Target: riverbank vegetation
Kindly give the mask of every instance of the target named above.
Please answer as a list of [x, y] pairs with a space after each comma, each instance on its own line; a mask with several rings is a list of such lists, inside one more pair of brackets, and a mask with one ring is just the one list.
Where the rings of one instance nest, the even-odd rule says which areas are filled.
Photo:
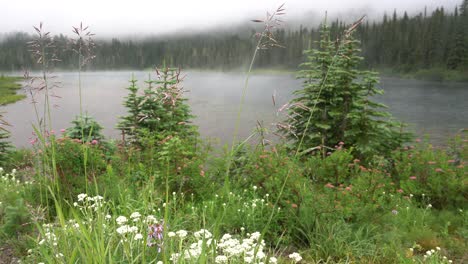
[[23, 79], [19, 77], [13, 77], [1, 75], [0, 78], [0, 105], [4, 105], [8, 104], [13, 103], [20, 100], [25, 98], [26, 96], [22, 94], [17, 94], [17, 90], [21, 89], [21, 87], [22, 87], [20, 83]]
[[[54, 87], [50, 62], [56, 59], [54, 40], [40, 25], [31, 47], [43, 74], [28, 86], [39, 101], [44, 100], [33, 128], [34, 136], [29, 150], [8, 150], [1, 154], [5, 161], [0, 173], [0, 259], [19, 260], [23, 263], [419, 263], [462, 263], [467, 261], [468, 229], [466, 160], [468, 153], [467, 137], [463, 133], [451, 140], [446, 148], [439, 148], [418, 140], [414, 141], [385, 113], [383, 105], [372, 102], [371, 96], [380, 91], [374, 87], [378, 80], [373, 72], [359, 70], [358, 42], [352, 38], [362, 24], [362, 19], [344, 29], [337, 44], [324, 21], [316, 48], [305, 51], [307, 59], [301, 66], [300, 77], [304, 82], [294, 101], [278, 108], [278, 113], [285, 114], [284, 123], [278, 123], [278, 133], [286, 138], [274, 144], [269, 139], [274, 135], [259, 124], [248, 139], [238, 139], [235, 132], [231, 146], [220, 148], [200, 139], [184, 94], [181, 70], [161, 64], [141, 88], [131, 77], [127, 97], [121, 100], [128, 111], [116, 125], [123, 131], [121, 140], [106, 139], [101, 133], [102, 127], [82, 109], [69, 128], [55, 129], [48, 99]], [[243, 93], [249, 88], [248, 79], [260, 48], [271, 49], [281, 44], [274, 33], [285, 10], [282, 6], [263, 19], [254, 21], [263, 24], [264, 30], [258, 34]], [[79, 73], [94, 57], [92, 35], [84, 25], [75, 27], [74, 49]], [[243, 99], [239, 105], [239, 117], [243, 110]]]
[[[468, 0], [461, 0], [459, 6], [452, 11], [442, 6], [432, 11], [421, 8], [421, 12], [413, 14], [398, 10], [373, 21], [366, 21], [355, 33], [357, 38], [362, 44], [362, 68], [385, 69], [388, 74], [421, 79], [466, 81], [468, 74]], [[209, 32], [192, 35], [153, 37], [137, 40], [127, 40], [115, 38], [111, 40], [99, 40], [95, 52], [96, 58], [88, 67], [92, 69], [145, 69], [153, 67], [154, 62], [166, 61], [169, 65], [177, 65], [183, 68], [229, 70], [243, 68], [249, 59], [249, 52], [256, 44], [252, 37], [252, 29], [248, 30], [244, 28], [237, 31], [228, 30], [222, 33], [214, 33]], [[319, 28], [307, 25], [298, 28], [278, 29], [274, 32], [278, 41], [283, 44], [284, 49], [262, 50], [262, 55], [255, 62], [255, 68], [274, 68], [296, 70], [298, 65], [304, 60], [303, 50], [316, 47], [315, 42], [319, 37]], [[0, 43], [0, 70], [8, 71], [19, 70], [23, 67], [34, 67], [34, 61], [28, 52], [26, 43], [33, 37], [25, 33], [8, 34]], [[75, 65], [76, 53], [64, 51], [57, 55], [63, 59], [55, 65], [63, 69], [73, 69]], [[330, 24], [331, 35], [336, 38], [345, 28], [346, 22], [337, 19]], [[53, 38], [59, 50], [65, 50], [69, 38], [62, 35], [58, 35]]]

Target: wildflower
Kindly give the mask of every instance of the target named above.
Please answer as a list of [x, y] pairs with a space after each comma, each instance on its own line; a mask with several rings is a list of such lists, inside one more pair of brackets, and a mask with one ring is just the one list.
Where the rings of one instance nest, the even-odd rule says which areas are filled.
[[141, 240], [143, 237], [143, 235], [139, 233], [138, 233], [134, 236], [134, 240]]
[[401, 189], [398, 189], [397, 191], [398, 193], [402, 193], [405, 192]]
[[228, 259], [227, 257], [223, 255], [218, 255], [220, 256], [216, 256], [215, 261], [215, 263], [227, 263]]
[[108, 214], [104, 217], [108, 220], [112, 219], [111, 218], [111, 215]]
[[179, 238], [185, 238], [187, 235], [187, 231], [183, 230], [180, 230], [176, 232], [177, 236], [179, 236]]
[[432, 208], [432, 204], [428, 204], [427, 208]]
[[173, 237], [177, 234], [175, 233], [171, 231], [172, 232], [168, 232], [168, 237]]
[[334, 184], [328, 183], [324, 186], [327, 188], [333, 188], [336, 186], [332, 185]]
[[134, 222], [138, 221], [141, 216], [142, 215], [138, 212], [133, 212], [130, 216], [130, 217]]
[[293, 261], [297, 263], [298, 262], [302, 260], [302, 258], [299, 253], [295, 252], [291, 254], [289, 254], [289, 258], [293, 260]]
[[130, 232], [130, 227], [127, 225], [124, 225], [120, 226], [120, 227], [116, 229], [116, 232], [121, 235], [123, 235], [129, 232]]
[[98, 140], [93, 139], [91, 142], [92, 145], [97, 145], [98, 144]]
[[84, 201], [84, 200], [87, 196], [87, 194], [82, 193], [78, 195], [78, 201]]
[[155, 264], [163, 264], [163, 262], [161, 261], [159, 261]]
[[269, 263], [276, 264], [277, 262], [277, 258], [273, 257], [272, 256], [269, 260]]
[[436, 250], [439, 251], [442, 249], [440, 247], [436, 247]]
[[409, 179], [411, 180], [415, 180], [418, 178], [415, 176], [410, 176]]
[[[148, 227], [148, 233], [147, 242], [147, 246], [151, 246], [158, 245], [158, 252], [162, 251], [161, 250], [163, 238], [163, 225], [161, 224], [153, 224]], [[157, 241], [158, 242], [153, 242], [153, 241]]]
[[204, 238], [207, 239], [212, 237], [212, 235], [209, 231], [205, 229], [201, 229], [201, 230], [194, 233], [194, 236], [198, 239]]
[[257, 186], [253, 186], [253, 189], [256, 190], [257, 190], [258, 187]]
[[128, 221], [126, 217], [124, 216], [118, 216], [116, 220], [117, 224], [122, 225]]
[[392, 209], [392, 214], [397, 215], [398, 213], [398, 211], [394, 209], [393, 211]]
[[435, 171], [438, 172], [442, 172], [444, 171], [440, 168], [436, 168]]

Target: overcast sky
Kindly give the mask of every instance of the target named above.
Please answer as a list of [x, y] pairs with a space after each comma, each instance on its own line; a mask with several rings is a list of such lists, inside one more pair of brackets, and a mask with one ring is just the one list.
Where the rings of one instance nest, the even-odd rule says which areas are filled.
[[0, 33], [16, 31], [33, 32], [32, 27], [42, 21], [47, 30], [55, 34], [62, 33], [68, 35], [71, 31], [71, 26], [78, 25], [81, 21], [90, 26], [93, 32], [100, 36], [113, 36], [168, 33], [172, 32], [209, 29], [234, 24], [240, 24], [255, 18], [262, 18], [266, 11], [271, 11], [284, 2], [287, 14], [285, 21], [299, 19], [309, 21], [316, 21], [322, 18], [326, 9], [330, 16], [349, 16], [353, 17], [363, 13], [370, 15], [381, 14], [385, 11], [391, 13], [395, 9], [399, 11], [407, 10], [411, 13], [422, 11], [425, 5], [430, 9], [443, 5], [451, 10], [462, 0], [283, 0], [139, 0], [1, 0]]

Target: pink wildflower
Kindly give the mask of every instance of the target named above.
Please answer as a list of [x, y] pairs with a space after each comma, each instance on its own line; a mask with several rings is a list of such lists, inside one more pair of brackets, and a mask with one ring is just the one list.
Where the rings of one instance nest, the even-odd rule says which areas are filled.
[[405, 192], [401, 189], [398, 189], [397, 191], [398, 193], [402, 193]]
[[66, 132], [66, 130], [62, 128], [63, 129], [60, 129], [61, 134], [62, 133]]
[[415, 180], [418, 178], [415, 176], [410, 176], [409, 179], [411, 180]]
[[91, 142], [92, 145], [94, 145], [98, 144], [98, 140], [93, 139]]
[[435, 171], [438, 172], [442, 172], [444, 171], [440, 168], [436, 168]]
[[333, 184], [329, 183], [328, 183], [324, 186], [327, 188], [335, 188], [335, 186]]
[[433, 165], [437, 163], [434, 161], [429, 161], [427, 162], [429, 165]]

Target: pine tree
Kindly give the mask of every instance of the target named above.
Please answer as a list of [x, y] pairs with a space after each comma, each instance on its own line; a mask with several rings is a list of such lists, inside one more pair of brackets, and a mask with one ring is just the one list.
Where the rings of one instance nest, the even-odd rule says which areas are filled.
[[[300, 151], [305, 151], [318, 146], [332, 148], [343, 142], [349, 147], [353, 147], [357, 156], [363, 158], [376, 154], [384, 155], [399, 146], [404, 138], [400, 136], [398, 125], [390, 120], [390, 114], [382, 110], [385, 106], [369, 99], [374, 95], [382, 93], [376, 86], [378, 81], [376, 72], [357, 70], [363, 58], [357, 55], [360, 51], [357, 47], [360, 43], [353, 38], [351, 33], [345, 35], [341, 43], [336, 46], [330, 39], [330, 32], [325, 24], [322, 27], [319, 49], [307, 50], [307, 61], [301, 64], [300, 78], [304, 79], [303, 89], [296, 92], [297, 98], [292, 101], [288, 120], [288, 126], [281, 129], [297, 147], [302, 142]], [[311, 122], [308, 124], [309, 116]]]
[[134, 77], [132, 74], [132, 78], [130, 81], [130, 85], [127, 89], [129, 92], [128, 96], [126, 97], [123, 105], [128, 109], [128, 115], [120, 118], [121, 119], [117, 127], [123, 131], [124, 135], [129, 137], [130, 140], [133, 140], [136, 133], [136, 130], [139, 126], [139, 120], [138, 116], [140, 112], [140, 107], [141, 97], [138, 96], [138, 91], [139, 89], [137, 85], [137, 81]]
[[147, 80], [148, 87], [143, 91], [143, 95], [138, 95], [138, 88], [136, 85], [136, 80], [132, 79], [131, 85], [128, 89], [129, 93], [124, 103], [130, 114], [122, 118], [119, 127], [125, 131], [137, 141], [140, 136], [151, 134], [161, 140], [168, 136], [178, 136], [185, 139], [195, 138], [198, 134], [195, 126], [191, 124], [192, 117], [188, 104], [186, 103], [187, 99], [183, 97], [184, 90], [180, 85], [180, 70], [163, 66], [161, 70], [157, 70], [158, 80]]

